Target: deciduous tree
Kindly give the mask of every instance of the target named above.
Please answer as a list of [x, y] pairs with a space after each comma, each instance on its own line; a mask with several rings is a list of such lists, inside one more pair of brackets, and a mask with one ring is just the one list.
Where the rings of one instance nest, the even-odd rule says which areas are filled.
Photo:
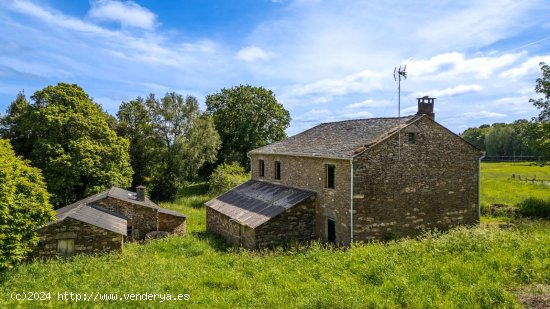
[[223, 89], [206, 97], [207, 112], [213, 115], [215, 125], [222, 141], [218, 162], [225, 162], [229, 163], [235, 161], [248, 168], [249, 164], [247, 154], [251, 150], [286, 138], [285, 129], [289, 126], [291, 118], [289, 112], [276, 99], [272, 91], [261, 87], [255, 87], [248, 85], [242, 85], [227, 89]]
[[197, 178], [199, 169], [205, 162], [214, 162], [221, 143], [219, 136], [215, 129], [212, 118], [199, 110], [197, 99], [191, 96], [184, 97], [176, 93], [172, 92], [159, 99], [152, 94], [145, 100], [139, 98], [130, 102], [122, 104], [118, 114], [119, 122], [119, 132], [131, 140], [130, 151], [134, 168], [141, 174], [139, 178], [134, 177], [135, 184], [145, 177], [150, 179], [150, 193], [152, 198], [156, 200], [169, 200], [173, 198], [184, 183]]
[[16, 156], [8, 140], [0, 138], [0, 269], [10, 268], [16, 263], [24, 259], [38, 240], [33, 230], [49, 221], [54, 219], [54, 211], [49, 202], [49, 195], [46, 189], [46, 185], [39, 169], [30, 166], [30, 162]]
[[536, 123], [535, 133], [537, 136], [537, 144], [541, 151], [550, 159], [550, 66], [544, 63], [540, 63], [542, 73], [542, 77], [536, 79], [535, 91], [543, 97], [529, 100], [541, 111], [538, 117], [534, 119]]
[[52, 195], [52, 202], [57, 206], [63, 206], [84, 197], [94, 194], [111, 186], [128, 187], [131, 181], [132, 170], [130, 165], [128, 152], [129, 142], [125, 139], [120, 137], [109, 127], [110, 117], [77, 85], [60, 83], [55, 86], [49, 86], [34, 93], [32, 97], [33, 103], [26, 104], [20, 103], [12, 104], [4, 120], [5, 136], [11, 139], [16, 153], [30, 160], [33, 165], [41, 169], [46, 180], [49, 191]]

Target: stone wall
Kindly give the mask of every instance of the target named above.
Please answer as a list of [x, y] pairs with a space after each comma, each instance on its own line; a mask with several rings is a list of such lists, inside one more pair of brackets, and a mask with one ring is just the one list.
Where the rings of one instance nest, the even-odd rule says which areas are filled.
[[158, 217], [159, 223], [158, 221], [160, 231], [164, 231], [181, 235], [186, 235], [186, 218], [184, 217], [176, 216], [159, 212]]
[[[302, 157], [282, 155], [271, 155], [253, 154], [251, 157], [251, 163], [252, 179], [259, 180], [300, 188], [311, 190], [317, 193], [314, 203], [316, 209], [315, 222], [315, 238], [323, 241], [327, 239], [327, 221], [328, 217], [332, 217], [336, 223], [336, 243], [349, 244], [350, 240], [350, 161], [341, 159], [333, 159], [309, 157]], [[330, 189], [325, 188], [325, 164], [331, 164], [335, 165], [335, 189]], [[281, 161], [281, 180], [274, 179], [274, 161]], [[265, 164], [265, 177], [259, 177], [259, 160], [264, 160]]]
[[124, 216], [127, 220], [127, 226], [132, 228], [132, 239], [139, 240], [144, 239], [147, 233], [158, 230], [157, 222], [158, 214], [157, 209], [127, 202], [113, 198], [107, 196], [107, 198], [94, 202], [93, 205], [96, 205], [104, 209], [109, 210]]
[[255, 229], [256, 240], [255, 247], [267, 247], [296, 241], [300, 242], [315, 239], [315, 205], [314, 200], [308, 200], [293, 207], [260, 226]]
[[229, 217], [207, 206], [206, 207], [206, 230], [218, 234], [225, 238], [228, 242], [238, 246], [242, 245], [247, 248], [255, 248], [255, 230], [246, 226], [242, 226], [238, 223], [234, 221]]
[[74, 254], [91, 254], [117, 250], [121, 250], [123, 246], [123, 235], [107, 230], [71, 218], [67, 218], [63, 220], [46, 226], [37, 230], [37, 233], [40, 239], [39, 243], [35, 249], [33, 255], [37, 257], [49, 257], [57, 255], [57, 245], [58, 239], [74, 239]]
[[[404, 129], [401, 136], [400, 159], [398, 151], [398, 136], [394, 136], [369, 149], [354, 159], [354, 241], [365, 241], [420, 234], [423, 230], [436, 228], [443, 230], [462, 224], [475, 224], [479, 223], [478, 200], [478, 176], [480, 152], [457, 136], [427, 117], [423, 117], [413, 125]], [[413, 145], [407, 142], [407, 132], [416, 132], [416, 141]]]

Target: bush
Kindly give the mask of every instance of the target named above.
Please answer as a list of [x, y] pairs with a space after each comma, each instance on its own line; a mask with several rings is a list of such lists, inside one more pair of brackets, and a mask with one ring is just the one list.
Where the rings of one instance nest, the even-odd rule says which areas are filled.
[[0, 139], [0, 269], [10, 268], [16, 263], [24, 260], [38, 240], [33, 230], [49, 221], [54, 220], [54, 212], [49, 202], [49, 196], [40, 170], [30, 166], [29, 162], [16, 156], [8, 140]]
[[538, 198], [528, 198], [522, 202], [517, 205], [519, 209], [518, 211], [520, 215], [524, 217], [535, 218], [543, 218], [550, 219], [550, 199], [546, 199], [546, 200]]
[[250, 174], [246, 173], [243, 167], [237, 164], [238, 163], [226, 164], [225, 163], [218, 166], [214, 171], [210, 177], [208, 182], [209, 186], [209, 194], [219, 194], [223, 193], [236, 186], [250, 179]]

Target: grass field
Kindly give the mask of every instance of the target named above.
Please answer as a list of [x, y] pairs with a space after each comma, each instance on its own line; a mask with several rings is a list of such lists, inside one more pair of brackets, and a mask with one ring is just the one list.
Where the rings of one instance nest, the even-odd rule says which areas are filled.
[[520, 162], [516, 163], [482, 163], [481, 168], [481, 186], [480, 184], [481, 198], [480, 203], [483, 208], [493, 204], [504, 204], [510, 206], [514, 206], [528, 198], [533, 197], [545, 199], [550, 199], [550, 184], [539, 184], [512, 179], [513, 174], [531, 179], [533, 178], [550, 180], [550, 166], [541, 167], [525, 162]]
[[[175, 203], [162, 205], [187, 214], [189, 235], [185, 237], [174, 236], [144, 244], [128, 244], [123, 252], [94, 257], [80, 256], [67, 261], [59, 260], [29, 263], [0, 274], [0, 307], [70, 306], [75, 307], [120, 308], [151, 307], [280, 308], [306, 307], [311, 308], [399, 308], [520, 308], [519, 292], [545, 291], [550, 283], [550, 221], [514, 221], [514, 228], [501, 229], [490, 223], [476, 228], [460, 228], [442, 235], [427, 234], [423, 238], [354, 246], [346, 250], [315, 245], [291, 250], [251, 251], [228, 247], [222, 240], [206, 233], [203, 202], [209, 199], [203, 185], [195, 185], [186, 189], [181, 198]], [[117, 293], [121, 299], [125, 293], [154, 293], [189, 294], [189, 301], [153, 301], [59, 301], [57, 292], [77, 293]], [[494, 190], [510, 191], [513, 186], [502, 186], [511, 167], [483, 164], [482, 185], [494, 185]], [[51, 293], [51, 301], [15, 301], [10, 299], [12, 292], [29, 292], [46, 291]], [[516, 195], [509, 192], [495, 192], [495, 203], [509, 203]], [[495, 182], [491, 181], [492, 176], [500, 179]]]

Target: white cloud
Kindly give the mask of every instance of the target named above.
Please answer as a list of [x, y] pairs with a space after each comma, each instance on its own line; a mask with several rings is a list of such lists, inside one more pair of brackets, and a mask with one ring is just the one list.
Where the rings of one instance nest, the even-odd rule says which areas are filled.
[[268, 60], [270, 57], [268, 53], [262, 49], [256, 46], [248, 46], [241, 49], [237, 52], [236, 57], [241, 60], [249, 62], [253, 62], [257, 60]]
[[440, 54], [424, 60], [407, 60], [410, 78], [420, 78], [435, 79], [455, 77], [466, 76], [469, 78], [486, 79], [492, 76], [496, 71], [512, 64], [520, 58], [525, 53], [520, 53], [506, 54], [494, 57], [482, 56], [467, 58], [461, 53], [455, 52]]
[[502, 113], [492, 112], [484, 110], [480, 111], [463, 113], [458, 115], [457, 118], [462, 120], [477, 119], [499, 118], [506, 117], [507, 115]]
[[427, 95], [431, 97], [441, 98], [442, 97], [448, 97], [457, 96], [469, 93], [482, 91], [483, 87], [480, 85], [473, 84], [469, 85], [460, 85], [453, 87], [442, 89], [436, 89], [427, 91], [417, 92], [412, 95], [415, 97], [419, 97]]
[[94, 48], [102, 48], [102, 51], [119, 58], [142, 63], [144, 62], [179, 67], [187, 65], [192, 61], [200, 62], [202, 66], [206, 63], [202, 60], [193, 54], [212, 53], [216, 51], [217, 45], [213, 42], [209, 40], [200, 40], [197, 42], [185, 42], [179, 43], [169, 42], [160, 34], [143, 37], [124, 32], [111, 30], [83, 20], [66, 15], [56, 10], [51, 9], [39, 6], [31, 2], [20, 0], [15, 0], [10, 7], [14, 11], [34, 17], [50, 25], [64, 29], [71, 32], [83, 32], [83, 37], [78, 38], [86, 41], [90, 41], [95, 44]]
[[371, 108], [382, 107], [390, 106], [393, 104], [389, 101], [385, 100], [376, 100], [368, 99], [363, 101], [346, 105], [345, 107], [349, 109], [367, 108]]
[[317, 94], [323, 94], [335, 96], [340, 95], [345, 95], [351, 93], [366, 93], [374, 89], [381, 88], [382, 86], [379, 78], [380, 74], [374, 72], [369, 70], [365, 70], [357, 73], [345, 76], [339, 79], [329, 79], [321, 80], [307, 84], [295, 85], [288, 91], [287, 95], [294, 96], [303, 96]]
[[543, 62], [548, 63], [550, 62], [550, 54], [545, 56], [538, 56], [532, 57], [525, 61], [519, 65], [513, 68], [503, 72], [500, 75], [500, 77], [505, 78], [517, 78], [531, 73], [540, 72], [540, 68], [539, 63]]
[[92, 19], [100, 21], [112, 21], [120, 23], [123, 27], [133, 27], [145, 29], [154, 29], [155, 23], [156, 15], [149, 10], [132, 1], [99, 0], [91, 1], [91, 8], [88, 14]]

